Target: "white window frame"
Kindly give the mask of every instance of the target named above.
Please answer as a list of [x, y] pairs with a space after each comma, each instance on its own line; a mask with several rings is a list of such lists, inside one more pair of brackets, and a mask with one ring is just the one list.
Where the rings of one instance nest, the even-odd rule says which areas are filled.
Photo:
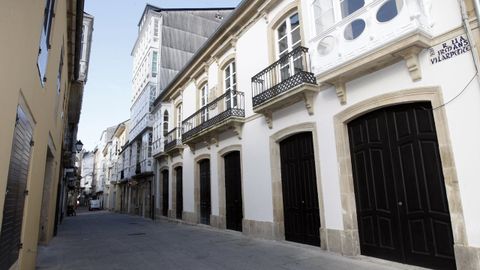
[[[343, 16], [341, 7], [343, 2], [349, 0], [311, 0], [309, 3], [309, 7], [311, 7], [311, 11], [310, 14], [312, 18], [311, 20], [312, 22], [312, 29], [314, 29], [313, 33], [314, 37], [320, 36], [323, 33], [338, 23], [356, 13], [370, 4], [376, 0], [364, 0], [364, 4], [363, 7], [362, 7], [357, 10], [346, 16]], [[317, 18], [315, 12], [315, 4], [320, 1], [331, 1], [332, 7], [333, 17], [334, 21], [333, 22], [330, 26], [326, 27], [320, 32], [317, 28]]]
[[177, 115], [177, 139], [180, 139], [182, 134], [182, 103], [181, 103], [176, 106]]
[[209, 118], [209, 114], [208, 107], [201, 109], [208, 104], [208, 83], [204, 83], [200, 88], [199, 94], [200, 96], [199, 100], [200, 102], [201, 113], [200, 118], [201, 123], [207, 121]]
[[[236, 72], [237, 70], [235, 60], [234, 60], [225, 66], [225, 67], [223, 71], [224, 76], [223, 78], [225, 93], [229, 92], [225, 95], [226, 109], [235, 108], [238, 106], [237, 95], [237, 83]], [[230, 86], [228, 88], [227, 86], [227, 82], [228, 82]], [[227, 74], [227, 70], [229, 74], [228, 76]]]
[[[312, 12], [313, 24], [315, 36], [317, 36], [323, 33], [337, 22], [336, 15], [335, 7], [335, 3], [338, 3], [331, 0], [313, 0], [311, 4], [312, 8]], [[321, 17], [325, 14], [331, 14], [332, 18], [333, 21], [328, 25], [321, 25], [323, 26], [320, 30], [320, 24], [317, 22], [322, 21], [323, 18], [319, 17], [317, 17], [317, 13], [316, 11], [320, 9], [321, 11]], [[320, 6], [320, 3], [325, 1], [330, 3], [331, 7], [331, 8], [326, 10], [322, 10]]]
[[45, 0], [44, 17], [43, 23], [42, 23], [40, 39], [39, 45], [39, 49], [37, 61], [37, 66], [42, 87], [44, 87], [46, 80], [46, 72], [50, 47], [50, 43], [52, 30], [54, 21], [56, 2], [55, 0]]
[[[292, 51], [297, 47], [302, 45], [302, 39], [300, 15], [297, 9], [291, 13], [279, 23], [275, 30], [276, 57], [278, 61], [280, 59], [285, 55]], [[294, 62], [300, 58], [301, 58], [301, 55], [294, 59], [293, 56], [290, 60], [280, 64], [279, 77], [282, 81], [294, 75], [295, 73], [294, 66]], [[291, 25], [291, 18], [296, 15], [297, 15], [299, 21], [297, 26], [295, 26], [292, 30]], [[284, 37], [287, 41], [287, 45], [286, 50], [280, 51], [280, 41], [284, 39]], [[279, 28], [284, 24], [286, 25], [285, 36], [279, 37]], [[298, 30], [299, 32], [300, 39], [293, 44], [293, 32]], [[289, 73], [282, 73], [282, 70], [284, 70], [287, 69]], [[283, 76], [284, 74], [288, 74], [287, 78]]]
[[158, 20], [157, 18], [154, 18], [153, 23], [153, 35], [154, 37], [158, 37], [159, 33], [159, 29]]
[[162, 123], [163, 137], [166, 137], [167, 133], [168, 135], [169, 129], [168, 131], [169, 125], [169, 115], [168, 110], [165, 110], [163, 114]]
[[158, 73], [158, 52], [156, 51], [152, 51], [152, 65], [151, 72], [153, 77], [157, 77], [156, 76]]

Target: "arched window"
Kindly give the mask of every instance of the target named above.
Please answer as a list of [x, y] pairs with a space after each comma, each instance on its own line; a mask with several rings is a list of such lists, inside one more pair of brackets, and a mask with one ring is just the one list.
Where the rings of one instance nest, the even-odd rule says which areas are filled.
[[169, 115], [167, 110], [165, 110], [163, 116], [163, 135], [165, 138], [168, 133], [168, 127]]
[[[277, 59], [280, 59], [301, 45], [301, 33], [299, 15], [297, 11], [295, 12], [283, 20], [279, 25], [276, 30], [277, 52]], [[303, 65], [301, 55], [299, 53], [297, 57], [290, 57], [288, 61], [282, 61], [280, 66], [280, 70], [281, 80], [283, 81], [295, 74], [296, 67], [301, 69]]]

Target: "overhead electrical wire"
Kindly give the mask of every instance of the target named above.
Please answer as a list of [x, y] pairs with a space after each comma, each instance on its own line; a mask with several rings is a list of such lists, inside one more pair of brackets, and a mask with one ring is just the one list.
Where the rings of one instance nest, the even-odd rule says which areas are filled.
[[446, 102], [436, 107], [431, 109], [432, 111], [446, 106], [447, 105], [452, 102], [464, 93], [476, 77], [477, 77], [478, 73], [477, 71], [472, 77], [461, 91], [456, 95], [452, 98]]

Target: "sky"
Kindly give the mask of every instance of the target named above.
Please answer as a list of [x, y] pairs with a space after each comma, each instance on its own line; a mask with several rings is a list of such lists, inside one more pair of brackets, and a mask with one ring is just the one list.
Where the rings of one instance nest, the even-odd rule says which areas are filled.
[[84, 11], [94, 16], [94, 27], [88, 77], [84, 92], [83, 105], [79, 126], [78, 139], [82, 141], [86, 150], [93, 150], [100, 137], [103, 130], [126, 120], [130, 118], [130, 102], [132, 89], [132, 58], [130, 54], [137, 36], [138, 29], [137, 25], [147, 2], [155, 6], [167, 8], [202, 7], [235, 7], [241, 0], [151, 0], [147, 1], [141, 0], [85, 0], [85, 6]]

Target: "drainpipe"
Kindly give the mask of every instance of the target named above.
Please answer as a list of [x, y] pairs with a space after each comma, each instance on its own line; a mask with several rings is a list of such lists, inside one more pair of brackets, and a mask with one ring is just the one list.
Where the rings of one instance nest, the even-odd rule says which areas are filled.
[[480, 18], [480, 0], [473, 0], [475, 8], [475, 11], [477, 19], [478, 21]]
[[[470, 25], [466, 7], [464, 0], [458, 0], [458, 1], [460, 5], [463, 24], [464, 27], [466, 31], [467, 37], [468, 40], [471, 47], [471, 50], [477, 74], [478, 75], [480, 64], [480, 60], [477, 49], [476, 43], [472, 33], [471, 27]], [[479, 8], [480, 6], [479, 0], [473, 0], [475, 4], [475, 8], [478, 21], [480, 18], [479, 16], [480, 12]], [[478, 76], [477, 77], [477, 81], [478, 79], [480, 84], [480, 77]]]

